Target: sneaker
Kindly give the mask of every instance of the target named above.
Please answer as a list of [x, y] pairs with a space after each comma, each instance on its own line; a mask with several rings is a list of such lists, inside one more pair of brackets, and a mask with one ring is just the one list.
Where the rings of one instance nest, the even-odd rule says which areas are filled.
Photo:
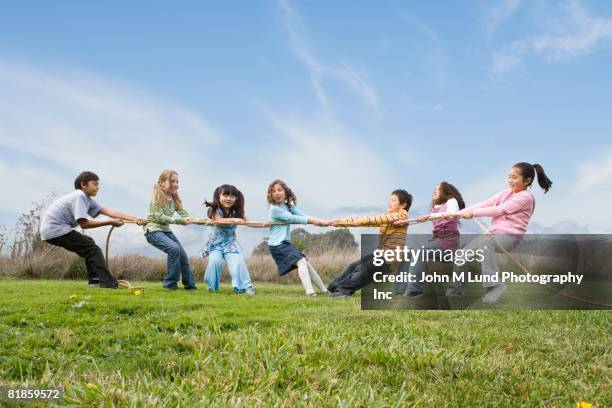
[[402, 295], [411, 298], [417, 298], [422, 296], [423, 294], [423, 292], [417, 291], [407, 291]]
[[507, 285], [504, 283], [502, 283], [498, 285], [490, 288], [487, 288], [487, 293], [483, 296], [482, 301], [483, 303], [492, 304], [490, 303], [495, 303], [503, 293], [507, 290]]
[[317, 293], [316, 292], [312, 292], [308, 293], [307, 291], [306, 295], [308, 296], [315, 297], [317, 296]]
[[347, 292], [341, 291], [335, 291], [337, 292], [332, 292], [328, 295], [331, 297], [338, 298], [346, 298], [351, 297], [351, 294]]
[[88, 286], [90, 288], [100, 288], [100, 284], [98, 283], [89, 283]]
[[190, 290], [197, 290], [197, 287], [195, 286], [191, 286], [193, 287], [185, 287], [184, 289], [189, 291]]
[[176, 286], [172, 286], [174, 287], [165, 287], [163, 288], [169, 291], [173, 291], [178, 290], [178, 287]]
[[254, 288], [252, 287], [248, 287], [245, 291], [246, 294], [250, 296], [254, 296], [256, 293]]
[[454, 287], [448, 287], [446, 291], [446, 297], [451, 298], [463, 298], [464, 296], [464, 294], [463, 289], [458, 288]]

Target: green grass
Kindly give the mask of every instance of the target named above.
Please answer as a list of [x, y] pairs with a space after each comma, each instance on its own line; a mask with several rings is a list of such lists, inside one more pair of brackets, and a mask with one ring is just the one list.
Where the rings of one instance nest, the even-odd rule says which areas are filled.
[[61, 406], [295, 406], [493, 406], [574, 406], [579, 401], [587, 401], [599, 406], [612, 406], [611, 311], [361, 311], [358, 296], [351, 299], [310, 298], [303, 295], [300, 286], [259, 285], [256, 298], [233, 294], [227, 287], [221, 293], [164, 291], [159, 284], [148, 283], [144, 295], [136, 296], [125, 290], [88, 289], [86, 283], [67, 281], [0, 281], [0, 381], [4, 386], [67, 387]]

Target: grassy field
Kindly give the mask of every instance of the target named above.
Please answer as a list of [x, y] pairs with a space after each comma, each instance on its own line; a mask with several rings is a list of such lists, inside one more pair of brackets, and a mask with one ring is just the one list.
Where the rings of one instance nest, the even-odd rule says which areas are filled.
[[351, 299], [311, 298], [303, 296], [301, 287], [292, 285], [259, 285], [256, 298], [233, 294], [227, 287], [221, 293], [164, 291], [159, 284], [147, 283], [148, 289], [139, 297], [126, 290], [89, 289], [84, 282], [0, 280], [0, 381], [4, 387], [40, 388], [65, 386], [64, 399], [57, 405], [80, 406], [345, 406], [575, 406], [578, 401], [588, 401], [599, 407], [612, 406], [611, 311], [540, 312], [536, 311], [360, 311], [358, 295]]

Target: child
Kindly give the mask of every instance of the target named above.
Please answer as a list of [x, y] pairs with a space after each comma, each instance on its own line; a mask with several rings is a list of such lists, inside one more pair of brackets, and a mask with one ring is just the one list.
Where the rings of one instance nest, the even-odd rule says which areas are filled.
[[[178, 281], [181, 277], [185, 290], [196, 290], [194, 275], [189, 264], [188, 256], [179, 241], [169, 228], [169, 224], [187, 225], [191, 223], [189, 213], [183, 209], [181, 200], [177, 192], [179, 183], [178, 174], [173, 170], [164, 170], [159, 177], [158, 181], [153, 188], [152, 200], [149, 205], [147, 216], [148, 224], [144, 227], [145, 237], [149, 243], [167, 254], [167, 273], [163, 283], [163, 287], [170, 290], [178, 290]], [[173, 218], [175, 211], [179, 214], [182, 218]]]
[[[99, 190], [99, 177], [94, 173], [87, 170], [78, 175], [74, 182], [75, 191], [65, 195], [53, 202], [45, 212], [40, 228], [41, 239], [53, 245], [59, 246], [77, 254], [85, 260], [89, 285], [91, 287], [118, 288], [117, 280], [110, 272], [100, 249], [92, 238], [72, 229], [78, 225], [83, 229], [95, 228], [110, 225], [120, 228], [124, 220], [135, 222], [140, 225], [144, 225], [146, 221], [140, 218], [105, 208], [94, 199]], [[100, 214], [115, 218], [107, 221], [95, 221], [88, 218], [95, 218]]]
[[[412, 195], [402, 189], [397, 189], [392, 192], [387, 205], [388, 212], [377, 216], [357, 218], [347, 218], [331, 221], [331, 226], [380, 226], [378, 248], [385, 250], [389, 249], [394, 250], [398, 247], [404, 247], [407, 234], [407, 225], [394, 225], [395, 221], [408, 219], [408, 211], [412, 202]], [[386, 264], [381, 267], [373, 266], [373, 255], [371, 254], [350, 264], [343, 273], [334, 280], [328, 287], [331, 297], [348, 297], [371, 282], [373, 273], [377, 270], [388, 271], [393, 265]]]
[[[455, 213], [465, 208], [465, 203], [460, 193], [456, 187], [446, 181], [442, 181], [434, 190], [432, 195], [431, 210], [430, 214], [417, 217], [417, 222], [423, 222], [431, 220], [433, 224], [433, 236], [427, 243], [422, 246], [422, 250], [444, 250], [449, 249], [456, 250], [459, 246], [459, 220], [454, 218], [443, 218], [446, 213]], [[405, 285], [397, 284], [396, 293], [403, 293], [407, 296], [412, 297], [417, 297], [422, 295], [422, 289], [421, 280], [424, 272], [425, 264], [422, 257], [418, 257], [415, 263], [408, 268], [408, 272], [415, 277], [415, 282], [410, 282]], [[407, 219], [393, 223], [396, 225], [407, 225]]]
[[268, 186], [267, 197], [270, 208], [270, 217], [272, 222], [282, 222], [286, 225], [272, 224], [270, 228], [270, 233], [268, 244], [270, 252], [277, 265], [277, 272], [281, 277], [297, 267], [298, 274], [307, 295], [316, 296], [315, 290], [313, 289], [311, 279], [321, 291], [327, 292], [325, 285], [311, 264], [307, 261], [306, 257], [290, 243], [290, 224], [312, 224], [326, 227], [328, 223], [318, 219], [307, 216], [296, 208], [297, 198], [290, 188], [281, 180], [275, 180]]
[[[470, 219], [474, 217], [492, 217], [491, 226], [486, 234], [480, 236], [468, 244], [464, 249], [484, 249], [484, 260], [482, 264], [482, 275], [493, 275], [499, 270], [495, 253], [495, 247], [500, 246], [509, 252], [520, 243], [535, 208], [535, 197], [529, 189], [537, 175], [538, 185], [547, 193], [553, 183], [546, 175], [541, 165], [521, 162], [514, 165], [510, 170], [508, 176], [509, 189], [500, 192], [486, 200], [458, 212], [446, 214], [446, 217]], [[502, 282], [488, 282], [485, 278], [483, 285], [488, 291], [481, 300], [485, 303], [493, 303], [507, 290], [506, 285]], [[456, 282], [448, 287], [447, 296], [456, 297], [463, 297], [463, 282]]]
[[[225, 184], [214, 189], [212, 203], [205, 201], [208, 211], [208, 217], [217, 223], [206, 245], [202, 251], [202, 258], [209, 257], [205, 278], [209, 291], [218, 291], [220, 287], [222, 264], [224, 258], [227, 263], [232, 279], [232, 285], [236, 293], [245, 293], [251, 296], [255, 295], [255, 290], [251, 281], [248, 270], [236, 239], [236, 226], [249, 221], [244, 212], [244, 196], [235, 186]], [[268, 223], [261, 226], [268, 226]]]

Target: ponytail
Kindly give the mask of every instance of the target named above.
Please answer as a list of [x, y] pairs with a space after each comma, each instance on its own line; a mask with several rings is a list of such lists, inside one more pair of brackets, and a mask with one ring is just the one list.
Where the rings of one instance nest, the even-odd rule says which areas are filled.
[[534, 164], [533, 167], [535, 170], [537, 174], [537, 180], [539, 185], [544, 191], [544, 193], [547, 193], [550, 188], [551, 188], [553, 183], [547, 176], [544, 171], [543, 167], [539, 164]]
[[552, 186], [553, 182], [548, 178], [544, 171], [543, 167], [539, 164], [532, 164], [524, 162], [518, 162], [513, 167], [519, 169], [523, 177], [531, 179], [530, 186], [536, 178], [537, 174], [537, 180], [538, 184], [544, 191], [546, 194]]

